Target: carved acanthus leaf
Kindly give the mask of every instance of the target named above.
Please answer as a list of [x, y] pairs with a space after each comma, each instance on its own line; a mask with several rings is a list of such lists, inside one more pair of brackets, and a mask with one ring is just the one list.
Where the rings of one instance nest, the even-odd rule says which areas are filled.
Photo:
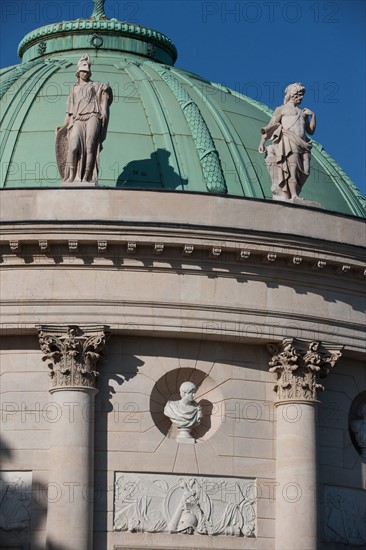
[[69, 386], [95, 387], [96, 379], [99, 374], [96, 368], [97, 362], [102, 356], [103, 350], [105, 346], [107, 335], [104, 327], [83, 328], [73, 325], [65, 327], [57, 327], [41, 326], [39, 332], [39, 341], [41, 350], [43, 354], [43, 358], [51, 372], [50, 373], [53, 388]]
[[324, 390], [324, 387], [316, 381], [318, 377], [323, 378], [329, 373], [329, 369], [334, 366], [342, 355], [342, 346], [325, 347], [321, 342], [315, 341], [308, 343], [295, 339], [284, 339], [280, 345], [269, 344], [267, 348], [272, 357], [269, 363], [269, 371], [277, 373], [277, 383], [274, 388], [277, 393], [278, 401], [295, 400], [308, 400], [312, 401], [317, 399], [317, 390]]

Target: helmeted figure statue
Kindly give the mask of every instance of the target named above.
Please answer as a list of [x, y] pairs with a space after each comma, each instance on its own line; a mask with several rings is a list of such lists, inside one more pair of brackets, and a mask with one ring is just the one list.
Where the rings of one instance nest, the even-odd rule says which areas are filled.
[[203, 415], [201, 406], [194, 399], [197, 389], [194, 383], [188, 381], [181, 384], [180, 389], [181, 400], [177, 401], [168, 401], [164, 409], [165, 416], [169, 417], [173, 424], [178, 427], [178, 435], [176, 439], [178, 442], [187, 443], [195, 443], [194, 439], [190, 434], [191, 429], [199, 424]]
[[206, 498], [206, 503], [208, 500], [208, 495], [203, 492], [205, 491], [201, 488], [194, 477], [188, 480], [182, 479], [179, 480], [179, 485], [183, 493], [173, 516], [168, 524], [168, 528], [171, 533], [175, 533], [192, 534], [196, 533], [203, 534], [208, 534], [208, 532], [210, 525], [202, 509], [201, 498]]
[[71, 90], [67, 100], [66, 115], [63, 126], [57, 128], [56, 147], [56, 157], [59, 170], [62, 178], [65, 183], [83, 182], [95, 184], [98, 178], [100, 152], [106, 136], [109, 117], [109, 107], [112, 102], [112, 91], [109, 85], [91, 81], [91, 61], [88, 54], [84, 54], [78, 63], [76, 75], [78, 80]]
[[[284, 104], [276, 108], [273, 116], [268, 125], [261, 129], [262, 137], [258, 149], [260, 153], [266, 153], [265, 161], [271, 177], [273, 198], [279, 200], [286, 200], [296, 202], [310, 171], [310, 153], [312, 145], [306, 134], [313, 135], [316, 127], [316, 119], [314, 113], [308, 109], [302, 109], [298, 107], [302, 100], [305, 92], [304, 87], [300, 82], [288, 85], [285, 91]], [[266, 140], [272, 140], [272, 144], [265, 148]]]

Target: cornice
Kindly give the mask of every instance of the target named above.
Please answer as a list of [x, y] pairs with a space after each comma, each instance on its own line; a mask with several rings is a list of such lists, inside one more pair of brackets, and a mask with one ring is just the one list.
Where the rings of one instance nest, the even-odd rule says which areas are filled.
[[338, 247], [334, 244], [331, 248], [305, 239], [294, 242], [285, 242], [280, 239], [272, 239], [268, 236], [246, 235], [240, 238], [219, 233], [212, 235], [206, 232], [185, 232], [154, 229], [122, 231], [107, 232], [104, 227], [99, 234], [96, 227], [82, 228], [77, 232], [74, 227], [65, 227], [62, 231], [43, 230], [24, 231], [24, 229], [3, 231], [0, 241], [0, 260], [4, 266], [44, 264], [48, 266], [60, 264], [61, 257], [63, 266], [81, 264], [116, 265], [123, 259], [137, 265], [147, 259], [158, 265], [162, 262], [178, 262], [186, 271], [195, 266], [206, 268], [209, 263], [215, 268], [231, 269], [235, 272], [252, 267], [266, 270], [271, 269], [278, 273], [291, 272], [346, 279], [364, 278], [366, 274], [363, 249], [358, 247]]
[[72, 21], [65, 21], [41, 27], [29, 33], [23, 38], [18, 47], [18, 54], [20, 59], [30, 47], [39, 42], [61, 37], [77, 34], [97, 33], [102, 36], [105, 35], [126, 36], [147, 42], [153, 42], [159, 45], [169, 52], [174, 62], [177, 57], [177, 50], [171, 39], [159, 32], [149, 28], [133, 23], [125, 22], [114, 19], [107, 20], [85, 19], [79, 19]]

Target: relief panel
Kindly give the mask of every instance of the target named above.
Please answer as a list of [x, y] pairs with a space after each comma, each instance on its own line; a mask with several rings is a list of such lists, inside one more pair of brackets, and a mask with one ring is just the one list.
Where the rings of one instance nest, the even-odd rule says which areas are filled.
[[240, 536], [251, 537], [256, 536], [256, 485], [254, 479], [242, 478], [227, 478], [129, 473], [116, 472], [115, 477], [115, 495], [114, 528], [117, 531], [144, 532], [164, 532], [184, 534]]
[[334, 486], [325, 486], [324, 493], [325, 519], [325, 540], [328, 542], [335, 542], [355, 546], [361, 546], [365, 547], [366, 541], [366, 491], [361, 489], [356, 489]]
[[0, 474], [0, 531], [26, 530], [29, 529], [30, 517], [30, 511], [32, 484], [32, 476], [31, 472], [27, 472], [21, 471], [17, 472], [11, 471], [2, 471]]

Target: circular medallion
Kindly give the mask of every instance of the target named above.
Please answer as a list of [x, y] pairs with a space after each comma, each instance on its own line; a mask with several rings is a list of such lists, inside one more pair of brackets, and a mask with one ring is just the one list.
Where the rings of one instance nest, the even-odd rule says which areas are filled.
[[101, 47], [103, 44], [103, 40], [102, 36], [96, 33], [95, 33], [91, 39], [90, 42], [91, 45], [97, 49]]

